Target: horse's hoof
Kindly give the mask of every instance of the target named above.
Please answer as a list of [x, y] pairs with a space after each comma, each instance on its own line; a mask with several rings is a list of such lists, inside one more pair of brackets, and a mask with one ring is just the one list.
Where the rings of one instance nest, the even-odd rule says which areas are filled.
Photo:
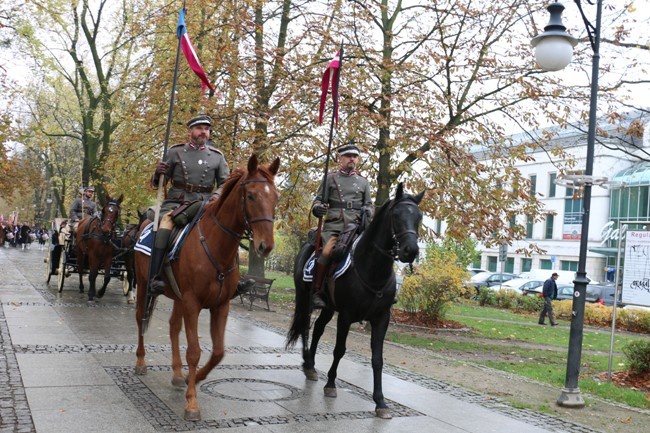
[[100, 289], [97, 294], [97, 298], [101, 298], [103, 297], [105, 293], [105, 289]]
[[79, 290], [79, 293], [83, 294], [84, 293], [84, 289], [83, 288]]
[[96, 301], [94, 299], [90, 299], [87, 301], [87, 305], [90, 306], [94, 306], [96, 305]]
[[135, 299], [131, 299], [131, 298], [127, 300], [128, 305], [129, 304], [133, 304], [135, 303]]
[[316, 370], [314, 369], [305, 369], [303, 370], [307, 380], [316, 381], [318, 381], [318, 374]]
[[379, 408], [375, 410], [376, 416], [382, 419], [392, 419], [392, 415], [389, 409], [387, 408]]
[[195, 411], [185, 410], [184, 415], [184, 419], [187, 421], [200, 421], [201, 419], [200, 411], [198, 410]]
[[332, 387], [326, 387], [328, 386], [324, 387], [324, 395], [327, 397], [337, 398], [337, 389]]
[[173, 377], [171, 382], [173, 387], [184, 388], [186, 387], [186, 379], [183, 377]]
[[147, 366], [145, 365], [136, 365], [134, 369], [135, 374], [138, 375], [146, 375], [147, 373]]

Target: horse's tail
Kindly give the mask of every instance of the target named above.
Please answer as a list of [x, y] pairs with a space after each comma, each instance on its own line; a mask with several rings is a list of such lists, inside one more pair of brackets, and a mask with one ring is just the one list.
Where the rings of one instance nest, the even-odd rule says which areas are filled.
[[286, 349], [292, 348], [298, 339], [308, 332], [311, 315], [310, 307], [311, 295], [311, 284], [306, 284], [303, 280], [303, 269], [304, 265], [314, 250], [314, 246], [307, 242], [301, 248], [295, 260], [294, 265], [295, 304], [294, 316], [287, 337]]

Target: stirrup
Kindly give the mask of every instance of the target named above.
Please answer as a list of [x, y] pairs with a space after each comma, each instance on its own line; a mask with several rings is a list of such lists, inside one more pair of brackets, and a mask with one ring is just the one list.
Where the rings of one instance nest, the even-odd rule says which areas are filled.
[[321, 291], [314, 293], [312, 296], [312, 307], [315, 309], [322, 309], [327, 307], [327, 302], [323, 299]]
[[160, 276], [156, 275], [150, 280], [148, 289], [148, 293], [151, 295], [160, 295], [164, 294], [166, 284], [165, 283], [161, 278]]

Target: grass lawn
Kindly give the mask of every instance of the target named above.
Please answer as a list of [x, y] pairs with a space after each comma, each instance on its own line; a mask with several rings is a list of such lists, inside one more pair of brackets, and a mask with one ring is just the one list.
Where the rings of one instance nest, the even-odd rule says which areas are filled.
[[[453, 304], [445, 318], [462, 323], [472, 330], [458, 338], [445, 338], [437, 334], [415, 335], [409, 332], [399, 332], [390, 327], [386, 340], [413, 346], [423, 347], [437, 352], [464, 353], [481, 353], [472, 361], [500, 370], [560, 387], [564, 387], [570, 322], [558, 319], [559, 327], [541, 326], [537, 324], [537, 315], [516, 313], [506, 310], [466, 303]], [[607, 371], [609, 362], [610, 329], [584, 327], [582, 347], [580, 389], [588, 393], [635, 407], [650, 408], [650, 402], [641, 391], [618, 387], [611, 383], [597, 379], [595, 375]], [[270, 296], [271, 303], [293, 303], [295, 292], [292, 275], [267, 270], [265, 277], [275, 279]], [[612, 372], [626, 371], [626, 367], [622, 347], [632, 341], [640, 339], [650, 339], [650, 335], [623, 333], [615, 333]]]

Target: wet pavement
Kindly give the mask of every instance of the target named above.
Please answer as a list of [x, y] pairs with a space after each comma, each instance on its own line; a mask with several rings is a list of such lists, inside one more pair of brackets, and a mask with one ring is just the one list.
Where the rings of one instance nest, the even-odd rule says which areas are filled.
[[[299, 349], [285, 351], [285, 331], [256, 319], [254, 314], [243, 314], [231, 310], [226, 332], [226, 358], [197, 388], [202, 417], [200, 422], [183, 421], [185, 392], [171, 385], [170, 348], [167, 322], [172, 302], [161, 298], [146, 336], [148, 374], [140, 377], [134, 374], [137, 329], [134, 316], [134, 306], [128, 303], [119, 280], [112, 280], [104, 297], [91, 307], [86, 304], [86, 296], [78, 292], [78, 274], [72, 274], [59, 294], [55, 276], [47, 286], [46, 253], [34, 245], [31, 250], [0, 248], [0, 405], [0, 432], [74, 433], [79, 432], [204, 432], [213, 431], [258, 433], [347, 432], [399, 433], [404, 432], [487, 433], [595, 432], [595, 430], [530, 410], [515, 408], [499, 400], [394, 366], [384, 366], [383, 389], [394, 419], [384, 420], [375, 417], [372, 396], [372, 373], [369, 357], [348, 352], [338, 368], [338, 398], [328, 398], [323, 395], [327, 369], [331, 362], [332, 346], [323, 345], [317, 357], [320, 378], [318, 382], [307, 381], [302, 373]], [[201, 316], [199, 328], [205, 360], [211, 348], [208, 326], [209, 315], [205, 311]]]

